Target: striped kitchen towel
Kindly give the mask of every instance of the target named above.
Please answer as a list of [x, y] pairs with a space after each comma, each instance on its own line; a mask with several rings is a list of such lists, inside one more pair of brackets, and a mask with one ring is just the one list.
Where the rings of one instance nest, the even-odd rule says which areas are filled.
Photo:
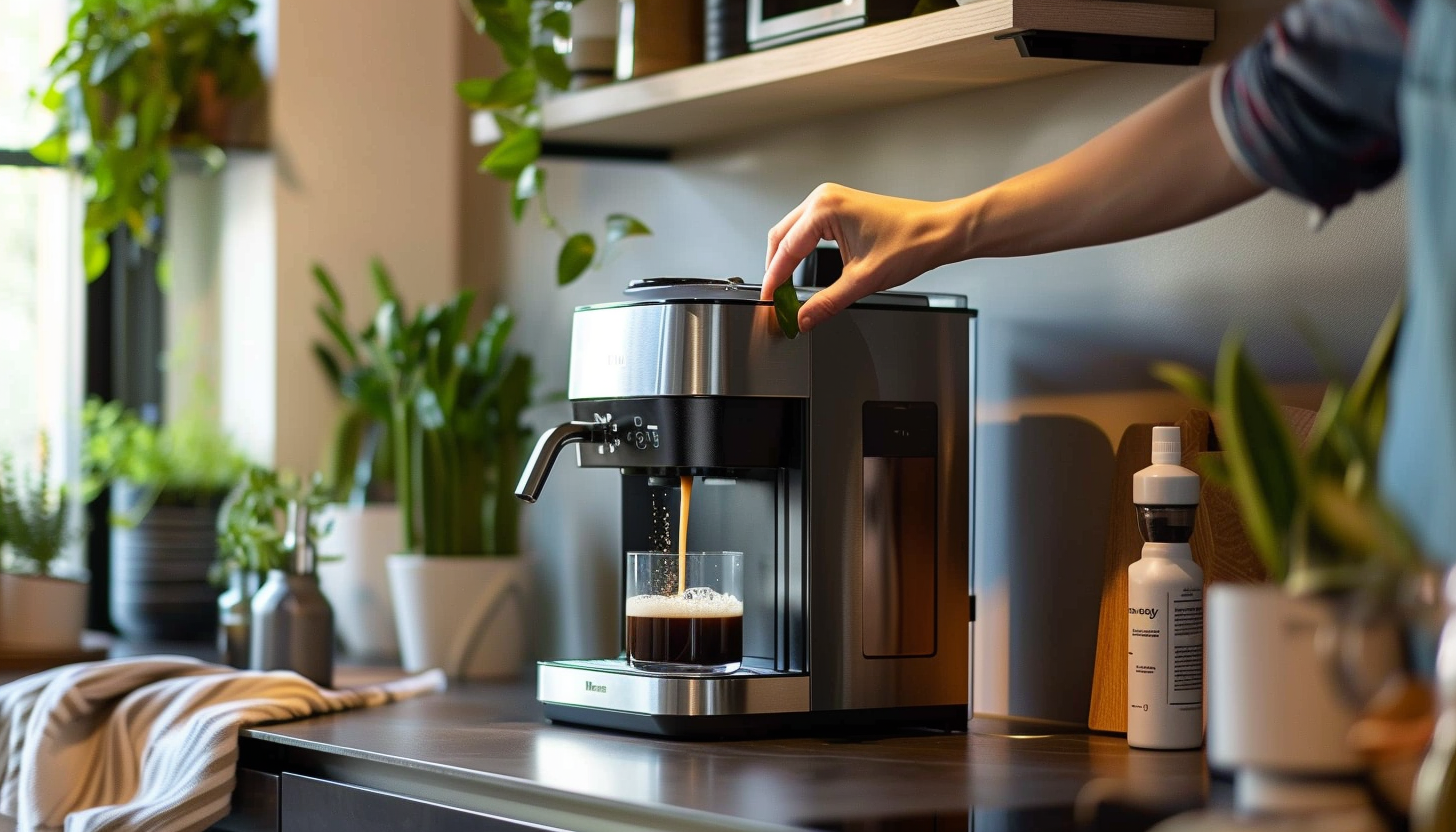
[[67, 832], [126, 830], [177, 832], [204, 829], [228, 814], [238, 752], [238, 734], [241, 727], [382, 704], [444, 689], [446, 677], [437, 670], [365, 688], [326, 690], [294, 673], [241, 671], [184, 657], [152, 656], [71, 665], [40, 673], [0, 687], [0, 813], [14, 819], [19, 832], [62, 828]]

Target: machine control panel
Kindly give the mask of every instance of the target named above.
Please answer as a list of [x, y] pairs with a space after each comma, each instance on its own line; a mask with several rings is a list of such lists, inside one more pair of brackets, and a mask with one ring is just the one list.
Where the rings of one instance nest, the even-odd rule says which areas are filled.
[[604, 427], [605, 440], [597, 445], [597, 453], [603, 455], [616, 452], [625, 445], [640, 451], [648, 451], [662, 448], [662, 431], [658, 425], [650, 423], [640, 415], [617, 415], [609, 413], [593, 413], [593, 420]]
[[796, 437], [802, 418], [801, 401], [789, 399], [714, 397], [658, 397], [573, 401], [574, 420], [593, 425], [592, 440], [579, 445], [578, 464], [589, 467], [640, 468], [766, 468], [797, 467], [802, 463]]

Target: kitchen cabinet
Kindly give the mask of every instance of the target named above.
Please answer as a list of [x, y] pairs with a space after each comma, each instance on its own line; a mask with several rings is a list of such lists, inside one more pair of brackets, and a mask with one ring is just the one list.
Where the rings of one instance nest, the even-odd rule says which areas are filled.
[[[1103, 61], [1021, 56], [1015, 34], [1031, 32], [1059, 34], [1090, 36], [1091, 51], [1076, 54], [1117, 55], [1162, 44], [1184, 44], [1195, 63], [1199, 46], [1214, 39], [1214, 10], [1122, 0], [977, 0], [964, 6], [627, 81], [556, 95], [543, 109], [547, 141], [587, 145], [673, 149], [727, 137], [758, 133], [814, 117], [886, 106], [1103, 65]], [[478, 112], [472, 118], [472, 141], [491, 145], [500, 136], [489, 112]]]

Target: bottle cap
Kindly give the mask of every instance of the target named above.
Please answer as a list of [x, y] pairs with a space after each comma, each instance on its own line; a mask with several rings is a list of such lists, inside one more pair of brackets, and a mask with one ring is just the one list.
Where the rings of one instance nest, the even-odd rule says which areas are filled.
[[297, 575], [313, 575], [316, 568], [316, 555], [309, 539], [310, 512], [307, 506], [296, 501], [290, 501], [288, 508], [288, 516], [289, 528], [285, 535], [284, 545], [291, 550], [292, 561], [290, 573]]
[[1176, 426], [1157, 426], [1152, 429], [1152, 446], [1151, 463], [1156, 464], [1170, 464], [1177, 465], [1181, 464], [1182, 458], [1181, 429]]

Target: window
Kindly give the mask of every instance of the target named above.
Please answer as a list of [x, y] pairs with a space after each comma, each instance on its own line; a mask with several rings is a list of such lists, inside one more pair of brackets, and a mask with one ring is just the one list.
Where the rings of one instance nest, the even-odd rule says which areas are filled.
[[29, 92], [64, 35], [68, 9], [65, 0], [0, 0], [0, 453], [13, 454], [21, 468], [33, 468], [39, 433], [44, 432], [51, 438], [53, 478], [70, 480], [77, 469], [77, 432], [82, 383], [84, 281], [79, 268], [80, 193], [78, 181], [67, 172], [39, 165], [26, 149], [43, 137], [49, 126], [49, 114], [30, 100]]

